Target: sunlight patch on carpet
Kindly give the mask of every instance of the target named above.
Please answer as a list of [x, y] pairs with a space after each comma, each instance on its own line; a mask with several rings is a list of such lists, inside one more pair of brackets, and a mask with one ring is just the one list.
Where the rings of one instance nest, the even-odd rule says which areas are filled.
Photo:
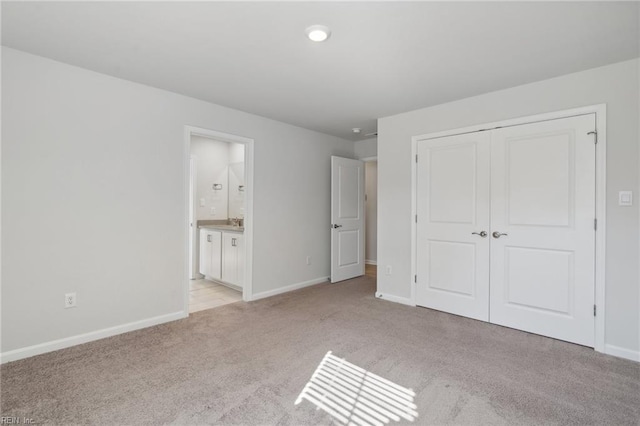
[[414, 402], [415, 393], [411, 389], [405, 388], [335, 356], [329, 351], [324, 357], [316, 370], [296, 400], [295, 405], [301, 404], [302, 400], [307, 400], [329, 414], [344, 425], [377, 426], [382, 426], [392, 421], [404, 420], [413, 422], [418, 416], [417, 407]]

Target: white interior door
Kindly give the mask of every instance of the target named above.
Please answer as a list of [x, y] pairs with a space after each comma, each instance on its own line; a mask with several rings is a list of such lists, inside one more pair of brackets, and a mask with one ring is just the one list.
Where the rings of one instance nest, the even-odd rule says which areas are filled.
[[417, 268], [416, 301], [418, 305], [486, 321], [489, 319], [489, 191], [490, 139], [486, 131], [425, 141], [418, 143], [417, 186]]
[[595, 151], [594, 138], [588, 134], [595, 130], [595, 114], [498, 129], [492, 132], [491, 169], [491, 289], [490, 322], [589, 346], [594, 346], [594, 317], [593, 313], [595, 281], [594, 268], [595, 244]]
[[[420, 305], [588, 346], [594, 346], [595, 240], [595, 147], [594, 142], [595, 114], [585, 115], [418, 142], [417, 189], [417, 269], [416, 302]], [[482, 230], [490, 234], [482, 238]]]
[[331, 282], [336, 282], [363, 275], [364, 271], [364, 165], [362, 161], [332, 156], [331, 161], [331, 273]]

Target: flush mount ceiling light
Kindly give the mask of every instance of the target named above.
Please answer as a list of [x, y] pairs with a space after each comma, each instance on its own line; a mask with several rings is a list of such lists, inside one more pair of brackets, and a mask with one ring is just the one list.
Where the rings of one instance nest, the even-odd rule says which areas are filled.
[[309, 39], [315, 42], [321, 42], [327, 40], [331, 34], [331, 30], [327, 26], [321, 25], [313, 25], [306, 28], [305, 32]]
[[354, 134], [358, 134], [361, 133], [361, 128], [353, 128], [352, 131]]

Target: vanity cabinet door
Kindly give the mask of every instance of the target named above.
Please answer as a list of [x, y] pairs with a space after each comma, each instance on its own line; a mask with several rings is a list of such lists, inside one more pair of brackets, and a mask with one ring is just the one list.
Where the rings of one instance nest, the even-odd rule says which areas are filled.
[[221, 279], [221, 252], [222, 232], [203, 229], [200, 232], [200, 273], [209, 278], [216, 279]]
[[211, 237], [211, 260], [210, 277], [214, 279], [221, 279], [222, 264], [221, 260], [222, 256], [222, 232], [218, 231], [210, 231]]
[[244, 253], [243, 244], [243, 235], [238, 233], [225, 233], [223, 235], [223, 254], [222, 259], [223, 263], [222, 268], [222, 280], [226, 282], [237, 286], [242, 287], [244, 275], [244, 266], [243, 257]]
[[244, 282], [244, 238], [243, 234], [237, 234], [236, 239], [235, 247], [236, 255], [236, 274], [237, 280], [236, 285], [242, 287]]
[[208, 238], [209, 232], [205, 229], [200, 229], [199, 234], [199, 273], [205, 276], [210, 276], [211, 264], [211, 245], [210, 238]]

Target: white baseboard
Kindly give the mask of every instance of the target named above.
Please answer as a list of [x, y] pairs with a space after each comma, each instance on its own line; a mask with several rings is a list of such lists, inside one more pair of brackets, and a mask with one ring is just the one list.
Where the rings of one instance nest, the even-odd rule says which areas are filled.
[[97, 340], [156, 325], [181, 319], [188, 317], [188, 313], [182, 311], [173, 313], [133, 322], [69, 337], [9, 351], [0, 354], [0, 364], [18, 360], [41, 354], [58, 350]]
[[365, 260], [365, 264], [372, 265], [377, 265], [377, 261], [375, 260]]
[[244, 287], [229, 283], [228, 283], [224, 281], [206, 276], [204, 276], [204, 279], [213, 282], [240, 292], [242, 292]]
[[640, 352], [608, 344], [605, 344], [605, 348], [604, 353], [614, 356], [627, 359], [634, 361], [640, 362]]
[[253, 294], [250, 300], [253, 301], [277, 295], [291, 291], [314, 285], [324, 283], [329, 281], [329, 277], [321, 277], [311, 280], [297, 283], [276, 289], [258, 293]]
[[383, 293], [379, 292], [375, 293], [376, 298], [389, 301], [406, 305], [415, 307], [416, 306], [414, 302], [409, 298], [400, 297]]

